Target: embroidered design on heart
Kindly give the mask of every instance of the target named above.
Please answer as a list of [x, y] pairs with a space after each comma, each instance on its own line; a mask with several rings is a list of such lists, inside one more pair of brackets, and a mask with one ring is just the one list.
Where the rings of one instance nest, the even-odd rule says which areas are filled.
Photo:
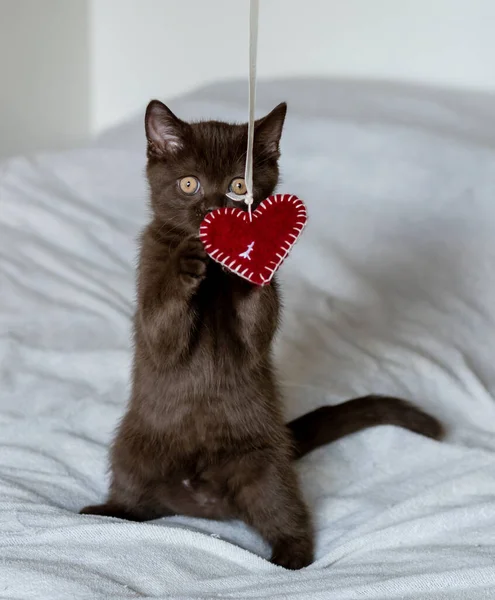
[[306, 205], [297, 196], [288, 194], [276, 194], [264, 200], [252, 214], [251, 222], [247, 212], [237, 208], [221, 208], [207, 215], [201, 224], [199, 235], [209, 256], [232, 272], [257, 285], [267, 285], [275, 273], [287, 256], [300, 235], [307, 221]]

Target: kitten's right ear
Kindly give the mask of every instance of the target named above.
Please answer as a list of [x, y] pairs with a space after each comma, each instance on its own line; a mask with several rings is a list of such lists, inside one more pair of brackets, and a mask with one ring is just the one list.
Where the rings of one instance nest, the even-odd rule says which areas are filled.
[[183, 137], [187, 124], [174, 115], [167, 106], [158, 100], [152, 100], [148, 105], [145, 117], [145, 128], [148, 145], [148, 155], [153, 156], [162, 157], [173, 154], [182, 148], [184, 143]]
[[277, 106], [266, 116], [256, 121], [255, 126], [255, 143], [259, 146], [261, 145], [268, 154], [273, 156], [278, 159], [280, 155], [279, 145], [287, 109], [287, 105], [284, 101]]

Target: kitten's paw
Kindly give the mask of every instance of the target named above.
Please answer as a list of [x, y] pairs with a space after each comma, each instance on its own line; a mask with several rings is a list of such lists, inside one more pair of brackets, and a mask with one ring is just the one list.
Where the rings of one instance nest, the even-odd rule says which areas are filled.
[[284, 538], [275, 543], [273, 547], [271, 562], [290, 570], [298, 570], [310, 565], [313, 561], [313, 545], [310, 539], [300, 538]]
[[93, 505], [87, 506], [80, 510], [78, 514], [85, 515], [89, 515], [109, 517], [133, 521], [143, 521], [155, 518], [155, 514], [148, 515], [138, 510], [132, 511], [112, 502], [108, 502], [100, 505]]
[[186, 239], [177, 249], [178, 255], [178, 266], [179, 274], [183, 282], [188, 286], [197, 286], [203, 280], [206, 275], [207, 266], [209, 259], [202, 242], [195, 236]]
[[120, 514], [117, 514], [119, 511], [113, 506], [107, 503], [105, 504], [97, 505], [93, 505], [87, 506], [80, 510], [78, 514], [87, 515], [92, 515], [112, 517], [120, 517]]

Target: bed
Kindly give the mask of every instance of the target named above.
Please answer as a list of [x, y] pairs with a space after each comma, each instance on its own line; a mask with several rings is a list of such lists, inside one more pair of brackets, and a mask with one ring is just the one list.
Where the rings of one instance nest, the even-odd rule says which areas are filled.
[[[288, 419], [320, 406], [375, 391], [408, 398], [440, 418], [449, 430], [443, 444], [390, 426], [358, 433], [312, 453], [297, 465], [304, 493], [315, 518], [316, 562], [300, 572], [289, 572], [268, 562], [269, 548], [248, 526], [175, 517], [142, 524], [76, 514], [82, 506], [103, 500], [107, 485], [107, 446], [128, 398], [136, 238], [147, 217], [142, 115], [102, 134], [93, 144], [65, 152], [15, 157], [0, 164], [0, 597], [9, 599], [192, 598], [394, 599], [495, 599], [495, 104], [489, 96], [376, 83], [311, 80], [266, 81], [259, 85], [259, 115], [286, 99], [290, 106], [282, 144], [282, 190], [300, 195], [308, 204], [309, 224], [280, 273], [285, 307], [283, 325], [276, 344], [276, 358]], [[233, 81], [212, 85], [168, 102], [181, 118], [246, 119], [246, 83]]]

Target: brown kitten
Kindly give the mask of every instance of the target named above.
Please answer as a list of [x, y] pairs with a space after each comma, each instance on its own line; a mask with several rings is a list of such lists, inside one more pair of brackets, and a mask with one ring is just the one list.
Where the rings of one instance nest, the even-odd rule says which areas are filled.
[[[241, 179], [232, 190], [242, 192], [248, 127], [213, 121], [188, 124], [178, 119], [162, 102], [150, 102], [145, 120], [148, 143], [147, 173], [151, 192], [152, 219], [142, 236], [137, 292], [133, 385], [129, 406], [119, 428], [111, 452], [112, 481], [106, 504], [84, 508], [82, 512], [142, 521], [177, 514], [218, 519], [241, 519], [256, 529], [273, 546], [272, 562], [296, 570], [313, 561], [313, 533], [309, 515], [301, 494], [292, 461], [316, 447], [363, 428], [390, 422], [434, 438], [441, 437], [441, 427], [436, 420], [401, 400], [373, 396], [319, 409], [285, 426], [282, 415], [281, 402], [272, 367], [271, 344], [279, 322], [279, 299], [276, 283], [257, 288], [209, 260], [196, 234], [207, 211], [234, 203], [225, 196], [233, 179]], [[255, 206], [273, 192], [278, 180], [279, 143], [287, 107], [282, 103], [255, 125], [254, 176]]]

